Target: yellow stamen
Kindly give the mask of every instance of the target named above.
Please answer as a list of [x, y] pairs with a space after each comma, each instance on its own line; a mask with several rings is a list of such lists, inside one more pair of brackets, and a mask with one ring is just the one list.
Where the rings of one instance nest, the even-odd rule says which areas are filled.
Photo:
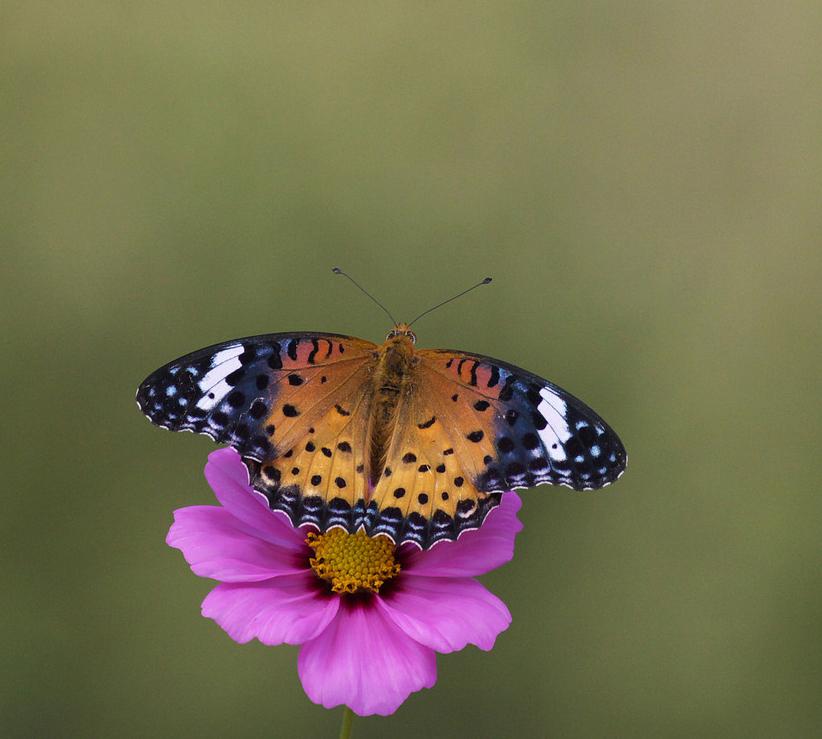
[[400, 564], [395, 561], [395, 546], [389, 537], [382, 535], [371, 538], [362, 530], [352, 535], [341, 529], [335, 528], [323, 534], [308, 533], [306, 542], [316, 555], [309, 560], [311, 567], [317, 576], [331, 583], [332, 591], [339, 593], [353, 593], [363, 590], [378, 592], [381, 586], [400, 572]]

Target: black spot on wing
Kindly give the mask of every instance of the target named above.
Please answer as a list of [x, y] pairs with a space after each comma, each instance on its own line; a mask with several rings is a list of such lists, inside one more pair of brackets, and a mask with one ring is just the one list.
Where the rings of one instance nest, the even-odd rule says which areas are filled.
[[240, 383], [244, 376], [246, 372], [245, 367], [241, 367], [236, 370], [228, 374], [225, 379], [226, 383], [231, 386], [235, 386]]
[[506, 436], [502, 436], [497, 439], [497, 447], [501, 453], [507, 454], [512, 452], [515, 448], [515, 443], [510, 437]]
[[314, 337], [311, 341], [312, 345], [312, 349], [308, 356], [308, 360], [309, 364], [316, 364], [316, 356], [319, 350], [319, 341]]
[[477, 386], [477, 368], [479, 364], [477, 361], [474, 361], [471, 368], [470, 373], [469, 384], [473, 386]]
[[253, 402], [249, 410], [249, 415], [256, 420], [260, 419], [266, 414], [267, 410], [267, 406], [263, 401], [258, 399]]
[[279, 345], [277, 345], [277, 349], [268, 357], [267, 362], [268, 367], [272, 370], [278, 370], [282, 369], [282, 360]]

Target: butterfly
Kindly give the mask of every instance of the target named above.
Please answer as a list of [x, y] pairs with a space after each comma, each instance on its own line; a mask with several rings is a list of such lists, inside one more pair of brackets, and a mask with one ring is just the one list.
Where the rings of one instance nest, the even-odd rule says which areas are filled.
[[418, 349], [410, 324], [396, 323], [383, 344], [334, 333], [273, 333], [224, 342], [190, 353], [156, 370], [144, 380], [137, 392], [137, 405], [153, 424], [175, 431], [194, 431], [237, 449], [248, 467], [251, 485], [266, 497], [271, 509], [284, 512], [295, 526], [341, 527], [352, 534], [362, 527], [370, 535], [386, 534], [398, 545], [412, 543], [424, 549], [479, 527], [505, 491], [547, 483], [584, 491], [601, 488], [615, 481], [625, 470], [628, 456], [616, 433], [588, 406], [553, 383], [516, 366], [483, 355], [457, 350]]

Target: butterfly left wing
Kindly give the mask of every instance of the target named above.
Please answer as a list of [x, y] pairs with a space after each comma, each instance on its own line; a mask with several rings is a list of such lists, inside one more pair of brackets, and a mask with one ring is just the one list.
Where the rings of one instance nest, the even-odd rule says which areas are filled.
[[156, 370], [141, 383], [137, 393], [137, 405], [153, 424], [175, 431], [191, 431], [207, 435], [215, 441], [229, 444], [245, 457], [259, 461], [283, 454], [295, 429], [308, 428], [312, 418], [324, 415], [336, 394], [344, 394], [358, 381], [359, 373], [373, 361], [375, 344], [352, 337], [322, 333], [279, 333], [249, 337], [221, 343], [188, 354]]

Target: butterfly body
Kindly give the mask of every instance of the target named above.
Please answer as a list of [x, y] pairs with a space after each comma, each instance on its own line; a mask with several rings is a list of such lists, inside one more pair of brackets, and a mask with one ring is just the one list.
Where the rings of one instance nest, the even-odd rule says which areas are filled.
[[339, 525], [352, 533], [363, 526], [370, 535], [387, 534], [398, 544], [409, 542], [425, 548], [478, 526], [497, 504], [503, 491], [549, 483], [582, 490], [598, 489], [614, 481], [624, 470], [627, 458], [619, 438], [593, 410], [549, 381], [500, 360], [460, 351], [416, 349], [414, 334], [406, 324], [397, 324], [382, 345], [342, 335], [315, 333], [270, 334], [227, 342], [186, 355], [151, 374], [138, 388], [137, 404], [152, 422], [168, 429], [197, 431], [236, 448], [246, 461], [252, 485], [296, 525], [311, 525], [323, 530]]
[[413, 335], [397, 334], [389, 337], [379, 349], [374, 373], [371, 382], [371, 393], [374, 398], [374, 408], [371, 414], [367, 438], [367, 444], [370, 451], [368, 470], [368, 478], [372, 486], [376, 485], [384, 469], [387, 450], [387, 443], [397, 422], [397, 412], [401, 398], [409, 393], [413, 366], [415, 362], [413, 345], [414, 341]]

